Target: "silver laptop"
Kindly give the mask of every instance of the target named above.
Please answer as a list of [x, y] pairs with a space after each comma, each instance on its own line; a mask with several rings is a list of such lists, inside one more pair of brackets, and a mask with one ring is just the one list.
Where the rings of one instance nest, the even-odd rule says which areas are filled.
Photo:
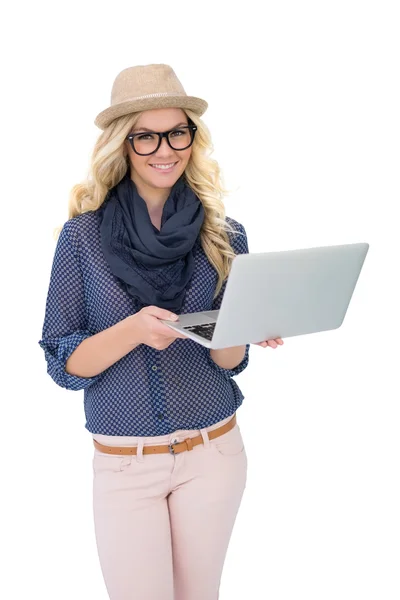
[[241, 254], [234, 258], [221, 306], [219, 310], [185, 314], [179, 315], [179, 322], [162, 320], [166, 325], [183, 333], [188, 337], [209, 348], [217, 349], [259, 342], [280, 337], [284, 338], [335, 329], [342, 325], [369, 247], [367, 243], [351, 244], [276, 252]]

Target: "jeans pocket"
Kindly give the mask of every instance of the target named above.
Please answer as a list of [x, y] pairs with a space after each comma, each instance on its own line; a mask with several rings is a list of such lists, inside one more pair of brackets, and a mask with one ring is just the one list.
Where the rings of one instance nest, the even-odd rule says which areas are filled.
[[239, 426], [237, 424], [234, 428], [225, 434], [216, 439], [211, 442], [214, 447], [219, 454], [225, 456], [233, 456], [238, 455], [244, 452], [244, 444], [240, 430]]
[[97, 475], [101, 473], [116, 473], [124, 471], [131, 465], [132, 459], [131, 455], [122, 456], [116, 455], [109, 455], [95, 450], [92, 463], [93, 470], [93, 474]]

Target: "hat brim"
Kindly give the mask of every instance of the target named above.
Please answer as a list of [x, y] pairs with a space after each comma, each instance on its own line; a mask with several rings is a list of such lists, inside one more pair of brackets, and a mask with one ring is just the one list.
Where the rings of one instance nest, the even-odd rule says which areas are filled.
[[119, 117], [138, 112], [160, 108], [177, 108], [188, 109], [200, 116], [207, 110], [208, 103], [202, 99], [190, 96], [159, 96], [157, 97], [143, 98], [121, 103], [110, 107], [98, 114], [94, 122], [96, 126], [103, 130], [114, 120]]

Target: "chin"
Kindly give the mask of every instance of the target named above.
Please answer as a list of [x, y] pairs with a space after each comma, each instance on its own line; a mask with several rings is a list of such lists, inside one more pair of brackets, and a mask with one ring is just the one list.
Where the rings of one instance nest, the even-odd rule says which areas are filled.
[[183, 172], [179, 171], [177, 172], [172, 172], [169, 174], [161, 175], [155, 174], [155, 176], [148, 178], [148, 182], [154, 187], [159, 188], [168, 188], [173, 186], [178, 180], [181, 176]]
[[150, 180], [149, 183], [152, 187], [160, 189], [171, 188], [174, 186], [177, 181], [179, 177], [175, 177], [166, 178], [165, 176], [164, 181], [158, 181]]

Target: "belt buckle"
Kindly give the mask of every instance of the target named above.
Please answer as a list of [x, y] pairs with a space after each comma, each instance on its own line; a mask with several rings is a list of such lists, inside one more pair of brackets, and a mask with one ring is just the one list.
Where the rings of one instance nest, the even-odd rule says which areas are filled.
[[176, 455], [175, 454], [173, 446], [178, 443], [179, 443], [177, 439], [176, 438], [173, 442], [168, 445], [169, 451], [172, 455]]

